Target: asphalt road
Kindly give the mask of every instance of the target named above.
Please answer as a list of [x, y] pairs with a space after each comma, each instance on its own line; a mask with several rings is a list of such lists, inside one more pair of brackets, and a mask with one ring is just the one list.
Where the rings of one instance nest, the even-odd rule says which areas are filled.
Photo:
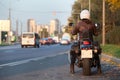
[[0, 47], [0, 65], [5, 64], [7, 64], [13, 62], [25, 60], [33, 59], [37, 59], [38, 57], [38, 59], [46, 56], [56, 55], [67, 51], [70, 49], [70, 45], [66, 46], [61, 46], [58, 44], [54, 45], [46, 46], [48, 45], [42, 46], [39, 48], [30, 47], [28, 48], [21, 48], [21, 46], [20, 45], [16, 45], [4, 47]]
[[35, 48], [31, 47], [27, 48], [21, 48], [20, 45], [16, 45], [4, 47], [0, 47], [0, 77], [5, 77], [17, 74], [22, 73], [28, 72], [40, 69], [41, 71], [44, 68], [50, 67], [51, 65], [44, 66], [46, 65], [41, 66], [44, 61], [49, 62], [45, 60], [48, 60], [48, 58], [56, 56], [63, 54], [64, 54], [70, 49], [70, 45], [61, 46], [58, 44], [55, 45], [54, 45], [46, 46], [48, 45], [42, 46], [39, 48]]
[[[32, 47], [25, 49], [21, 49], [19, 45], [15, 45], [17, 46], [12, 46], [4, 49], [0, 48], [0, 80], [120, 80], [120, 67], [116, 65], [106, 62], [103, 58], [101, 62], [102, 68], [102, 74], [97, 74], [96, 69], [97, 68], [92, 68], [92, 75], [90, 76], [83, 76], [82, 71], [82, 69], [80, 68], [75, 67], [75, 72], [77, 72], [73, 75], [69, 73], [69, 64], [67, 58], [67, 54], [70, 47], [70, 45], [68, 46], [53, 45], [49, 46], [43, 46], [40, 48], [30, 48]], [[10, 53], [13, 57], [9, 57], [10, 55]], [[10, 51], [8, 51], [12, 49], [14, 50]], [[14, 56], [16, 58], [13, 58]], [[28, 54], [30, 55], [27, 55]], [[8, 58], [10, 59], [7, 59]]]

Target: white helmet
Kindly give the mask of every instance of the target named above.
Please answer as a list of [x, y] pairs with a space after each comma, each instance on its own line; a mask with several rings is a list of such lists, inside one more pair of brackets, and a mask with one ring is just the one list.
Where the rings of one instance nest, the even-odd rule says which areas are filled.
[[89, 11], [85, 9], [86, 10], [82, 10], [80, 14], [80, 19], [90, 19], [90, 12]]

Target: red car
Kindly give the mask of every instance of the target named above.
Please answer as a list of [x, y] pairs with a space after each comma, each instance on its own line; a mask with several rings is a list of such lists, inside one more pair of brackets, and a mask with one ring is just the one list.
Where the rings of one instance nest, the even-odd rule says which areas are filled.
[[49, 44], [55, 44], [55, 40], [51, 39], [53, 38], [48, 38], [48, 39]]
[[40, 44], [43, 45], [49, 44], [48, 38], [44, 38], [40, 39]]

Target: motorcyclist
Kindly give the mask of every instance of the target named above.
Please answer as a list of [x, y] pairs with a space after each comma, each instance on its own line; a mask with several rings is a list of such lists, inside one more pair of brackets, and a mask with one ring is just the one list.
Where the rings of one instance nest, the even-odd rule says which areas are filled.
[[[98, 35], [98, 33], [96, 29], [95, 25], [90, 19], [90, 15], [89, 11], [85, 9], [86, 10], [82, 10], [80, 14], [80, 18], [81, 20], [75, 25], [73, 31], [72, 29], [72, 33], [73, 35], [77, 35], [78, 32], [79, 34], [79, 40], [83, 39], [84, 38], [89, 38], [92, 42], [93, 40], [93, 35], [96, 36]], [[73, 46], [71, 46], [70, 56], [71, 55], [70, 71], [70, 73], [74, 73], [74, 64], [76, 60], [76, 58], [77, 56], [75, 55], [79, 55], [79, 47], [77, 44]]]
[[[76, 24], [72, 32], [73, 35], [76, 35], [77, 33], [79, 33], [79, 39], [86, 38], [86, 37], [89, 37], [93, 41], [93, 35], [97, 36], [98, 35], [98, 32], [96, 30], [95, 24], [90, 20], [90, 14], [89, 11], [85, 9], [85, 10], [82, 10], [80, 14], [80, 19], [81, 19], [81, 21], [77, 23], [77, 25]], [[88, 34], [87, 33], [88, 33]], [[87, 34], [87, 35], [86, 35]]]

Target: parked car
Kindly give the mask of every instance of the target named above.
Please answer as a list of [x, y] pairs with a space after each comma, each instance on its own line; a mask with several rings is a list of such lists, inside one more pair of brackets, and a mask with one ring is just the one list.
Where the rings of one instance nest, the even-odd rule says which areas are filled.
[[67, 45], [71, 43], [67, 40], [67, 39], [63, 39], [60, 41], [60, 45]]
[[43, 45], [48, 45], [49, 43], [48, 38], [43, 38], [41, 39], [40, 40], [40, 44]]
[[53, 38], [48, 38], [48, 43], [51, 44], [55, 44], [55, 40], [51, 39]]

